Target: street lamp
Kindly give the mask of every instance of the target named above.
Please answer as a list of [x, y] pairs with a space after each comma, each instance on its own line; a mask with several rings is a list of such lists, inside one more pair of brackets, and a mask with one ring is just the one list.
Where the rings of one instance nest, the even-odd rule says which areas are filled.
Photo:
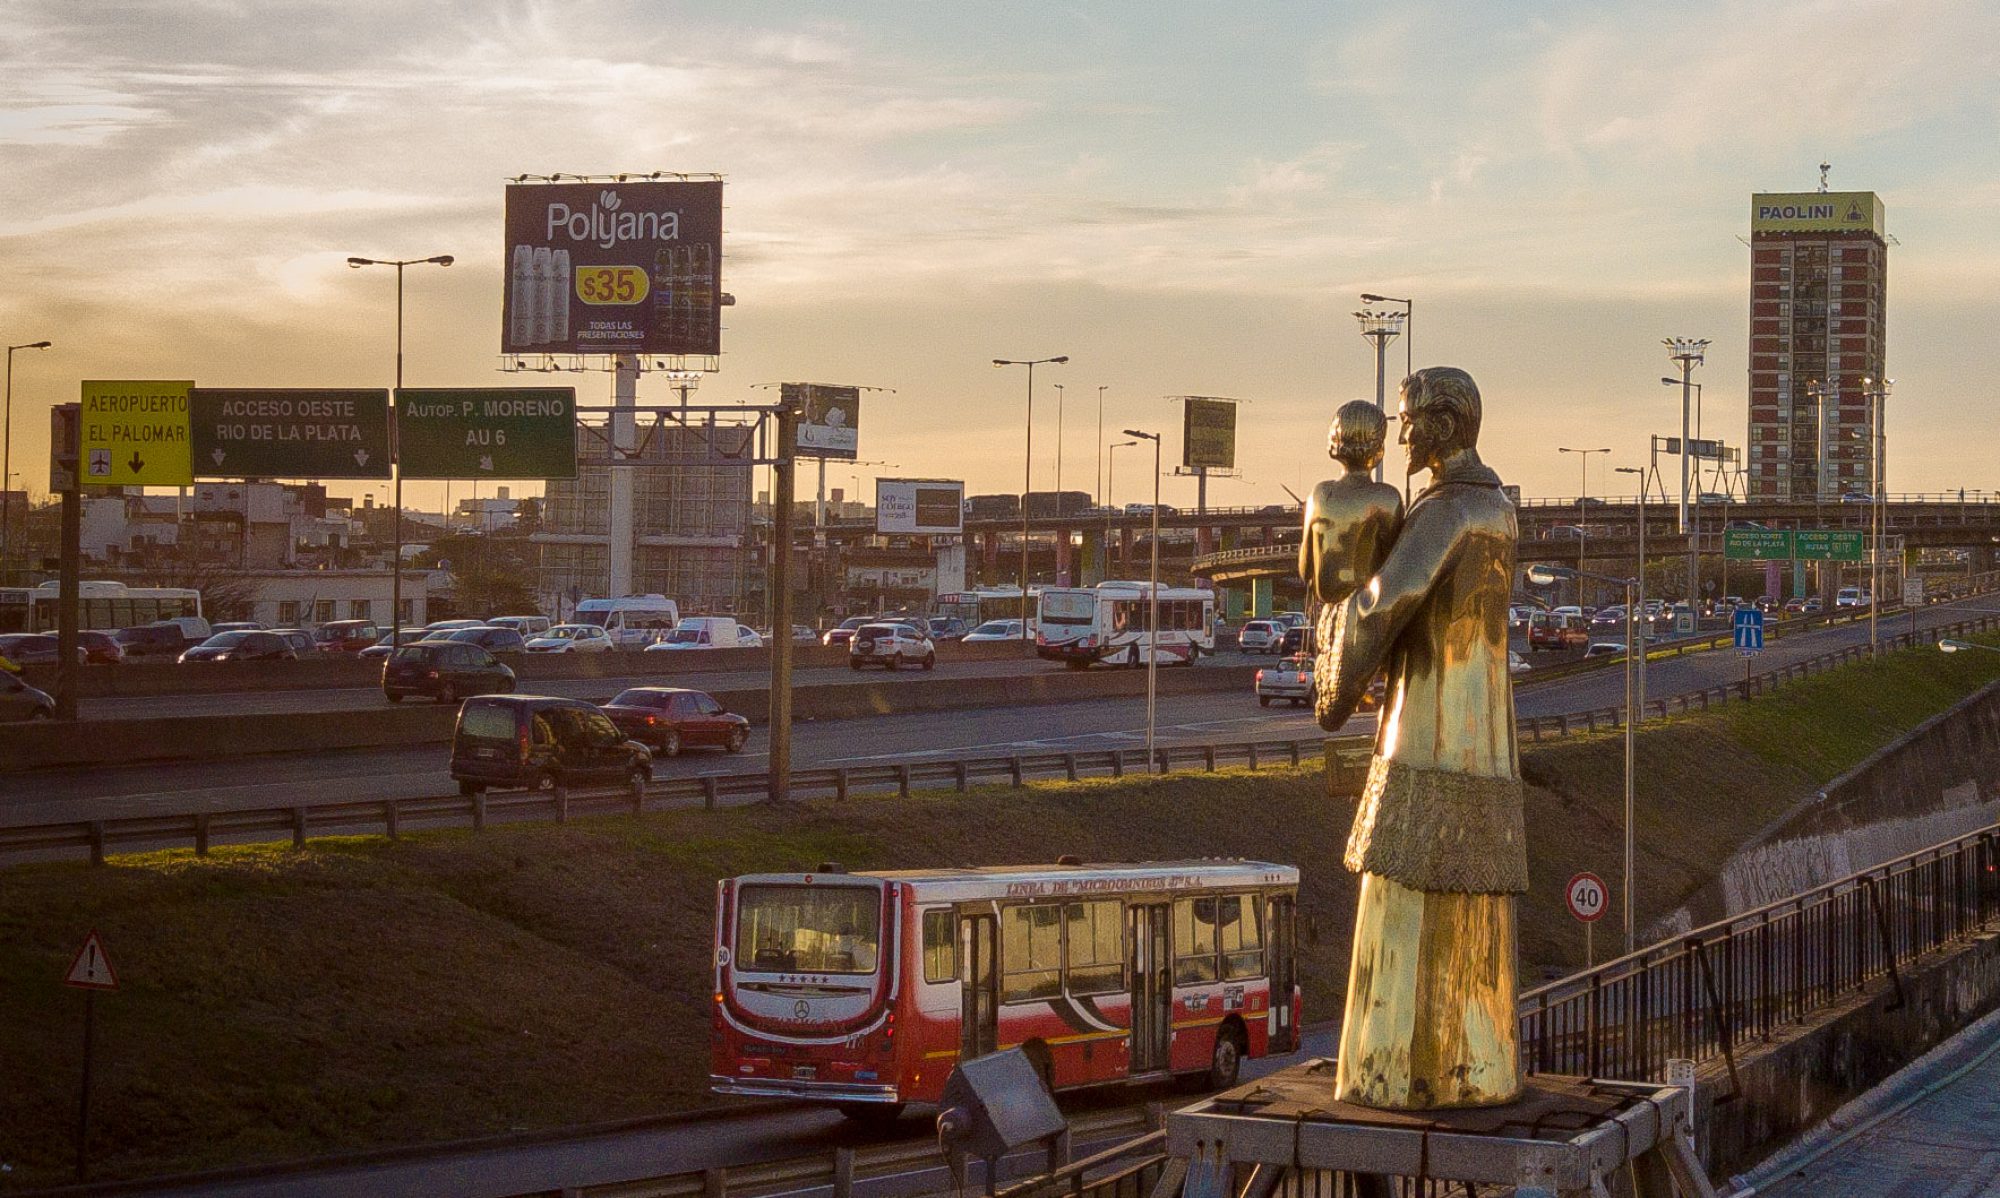
[[1149, 440], [1155, 445], [1155, 463], [1153, 497], [1151, 516], [1151, 560], [1148, 592], [1147, 651], [1147, 701], [1146, 746], [1149, 772], [1158, 768], [1154, 754], [1156, 718], [1156, 693], [1159, 632], [1158, 616], [1159, 608], [1158, 598], [1160, 539], [1159, 519], [1162, 434], [1126, 429], [1124, 435], [1143, 440]]
[[1406, 360], [1406, 378], [1413, 373], [1413, 310], [1414, 304], [1413, 299], [1380, 295], [1369, 293], [1363, 293], [1358, 297], [1365, 303], [1372, 304], [1385, 303], [1399, 303], [1404, 305]]
[[1938, 648], [1945, 653], [1953, 653], [1972, 650], [1980, 650], [2000, 652], [1996, 647], [1960, 640], [1947, 638], [1938, 640]]
[[[1404, 312], [1364, 309], [1353, 313], [1359, 322], [1361, 335], [1374, 342], [1376, 358], [1376, 405], [1378, 409], [1386, 411], [1385, 387], [1386, 383], [1385, 355], [1387, 342], [1400, 335], [1408, 314]], [[1380, 482], [1383, 478], [1383, 465], [1378, 461], [1374, 473], [1374, 480]]]
[[1058, 413], [1058, 427], [1056, 439], [1055, 504], [1055, 512], [1057, 516], [1062, 516], [1062, 502], [1061, 498], [1062, 484], [1064, 406], [1065, 386], [1059, 382], [1052, 385], [1057, 393]]
[[1115, 449], [1137, 446], [1137, 440], [1109, 444], [1105, 450], [1106, 466], [1104, 500], [1105, 545], [1104, 552], [1105, 567], [1104, 578], [1111, 578], [1110, 572], [1113, 509], [1112, 498], [1113, 477], [1115, 473]]
[[1032, 360], [992, 359], [995, 368], [1018, 365], [1027, 367], [1026, 439], [1024, 453], [1024, 486], [1021, 498], [1021, 560], [1020, 585], [1024, 648], [1030, 656], [1034, 653], [1033, 639], [1029, 634], [1031, 618], [1029, 608], [1029, 494], [1032, 489], [1032, 419], [1034, 366], [1045, 364], [1065, 364], [1070, 359], [1064, 355]]
[[1620, 578], [1557, 566], [1537, 565], [1529, 567], [1526, 573], [1527, 581], [1535, 586], [1551, 586], [1566, 578], [1584, 577], [1625, 588], [1627, 636], [1625, 650], [1626, 682], [1626, 705], [1624, 759], [1624, 878], [1623, 927], [1626, 954], [1634, 952], [1635, 831], [1636, 726], [1643, 717], [1643, 662], [1646, 652], [1643, 636], [1639, 634], [1635, 617], [1643, 575], [1643, 561], [1640, 577]]
[[4, 579], [11, 552], [11, 383], [13, 355], [19, 349], [48, 349], [53, 342], [41, 341], [6, 346], [6, 359], [4, 433], [0, 433], [0, 579]]
[[1681, 482], [1679, 509], [1679, 531], [1687, 537], [1689, 550], [1688, 601], [1691, 613], [1698, 612], [1699, 592], [1698, 542], [1691, 522], [1689, 505], [1691, 453], [1690, 434], [1690, 413], [1693, 391], [1692, 370], [1705, 362], [1705, 348], [1710, 344], [1709, 339], [1668, 338], [1661, 342], [1669, 349], [1669, 358], [1680, 366], [1681, 374], [1679, 381], [1682, 387]]
[[1864, 393], [1870, 400], [1872, 451], [1871, 476], [1870, 480], [1872, 541], [1871, 558], [1871, 590], [1869, 610], [1869, 630], [1871, 657], [1879, 657], [1878, 614], [1882, 603], [1881, 584], [1886, 495], [1883, 484], [1885, 449], [1882, 426], [1884, 404], [1893, 391], [1895, 380], [1890, 378], [1878, 380], [1864, 377], [1862, 381]]
[[[392, 562], [391, 646], [397, 644], [401, 617], [401, 589], [403, 557], [403, 518], [402, 477], [400, 465], [400, 443], [392, 405], [392, 466], [394, 481], [394, 554]], [[395, 267], [397, 288], [395, 392], [402, 390], [404, 359], [404, 268], [410, 265], [433, 264], [449, 268], [455, 258], [448, 254], [409, 260], [381, 260], [352, 256], [346, 259], [347, 266], [354, 269], [377, 265]]]
[[[1574, 453], [1579, 455], [1583, 469], [1578, 504], [1579, 527], [1578, 561], [1580, 567], [1584, 558], [1587, 538], [1588, 503], [1587, 476], [1587, 462], [1590, 455], [1596, 453], [1609, 454], [1609, 447], [1594, 449], [1559, 447], [1559, 453], [1565, 454]], [[1577, 582], [1577, 602], [1580, 608], [1583, 603], [1580, 577]]]

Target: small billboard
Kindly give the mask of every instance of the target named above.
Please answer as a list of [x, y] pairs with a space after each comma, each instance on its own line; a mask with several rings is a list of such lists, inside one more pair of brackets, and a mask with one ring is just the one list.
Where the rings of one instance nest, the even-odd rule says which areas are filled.
[[1237, 402], [1226, 399], [1189, 396], [1184, 398], [1184, 430], [1182, 467], [1234, 470]]
[[798, 456], [854, 460], [858, 457], [859, 387], [786, 383], [781, 390], [785, 403], [802, 407], [804, 415], [798, 426], [796, 452]]
[[505, 274], [501, 350], [507, 354], [602, 354], [717, 355], [720, 351], [722, 181], [640, 180], [509, 185], [505, 202]]
[[948, 535], [963, 531], [964, 483], [951, 480], [877, 478], [876, 483], [876, 529], [878, 533], [899, 534]]

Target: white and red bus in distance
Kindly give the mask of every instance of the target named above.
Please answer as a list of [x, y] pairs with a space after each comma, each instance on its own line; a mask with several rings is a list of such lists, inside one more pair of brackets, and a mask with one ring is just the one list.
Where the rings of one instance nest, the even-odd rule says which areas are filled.
[[1160, 665], [1191, 665], [1201, 653], [1215, 653], [1214, 591], [1160, 586], [1158, 594], [1159, 630], [1148, 634], [1152, 603], [1148, 582], [1109, 581], [1090, 588], [1048, 588], [1040, 592], [1036, 654], [1080, 670], [1094, 663], [1140, 666], [1156, 655]]
[[1066, 859], [1054, 865], [848, 873], [829, 863], [813, 873], [748, 875], [718, 883], [711, 1087], [717, 1093], [828, 1101], [853, 1117], [892, 1116], [908, 1102], [936, 1102], [957, 1062], [1023, 1044], [1060, 1089], [1200, 1074], [1216, 1089], [1233, 1084], [1242, 1059], [1296, 1050], [1301, 1013], [1295, 949], [1297, 867], [1224, 859], [1088, 866]]

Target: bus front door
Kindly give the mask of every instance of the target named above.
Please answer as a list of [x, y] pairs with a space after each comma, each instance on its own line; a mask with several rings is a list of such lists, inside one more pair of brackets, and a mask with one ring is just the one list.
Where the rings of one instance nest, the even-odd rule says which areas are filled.
[[1288, 1053], [1297, 1050], [1299, 1033], [1293, 1022], [1292, 994], [1296, 981], [1295, 918], [1295, 899], [1288, 895], [1271, 898], [1269, 903], [1267, 933], [1270, 958], [1270, 994], [1269, 1053]]
[[1172, 972], [1168, 904], [1134, 904], [1128, 908], [1128, 973], [1131, 980], [1130, 1073], [1134, 1075], [1162, 1071], [1168, 1067], [1171, 1032]]
[[999, 975], [997, 956], [997, 922], [992, 914], [963, 915], [959, 920], [960, 974], [962, 998], [960, 1060], [969, 1060], [992, 1053], [996, 1049]]

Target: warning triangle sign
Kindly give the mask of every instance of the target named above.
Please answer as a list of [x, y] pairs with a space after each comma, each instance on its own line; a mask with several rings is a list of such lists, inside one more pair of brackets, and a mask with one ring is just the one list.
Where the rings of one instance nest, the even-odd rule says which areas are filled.
[[114, 971], [97, 932], [93, 929], [79, 950], [64, 979], [64, 984], [74, 987], [99, 990], [116, 990], [118, 985]]

